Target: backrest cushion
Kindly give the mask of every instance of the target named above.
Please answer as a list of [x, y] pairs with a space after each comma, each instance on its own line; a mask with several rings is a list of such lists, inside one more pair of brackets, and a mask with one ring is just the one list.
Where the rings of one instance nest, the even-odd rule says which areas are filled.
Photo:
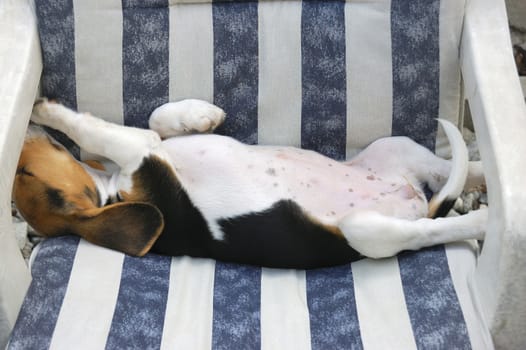
[[440, 150], [447, 144], [437, 127], [436, 117], [459, 123], [460, 82], [458, 56], [464, 1], [456, 0], [288, 1], [259, 1], [79, 0], [38, 0], [36, 6], [44, 63], [42, 95], [56, 98], [71, 107], [128, 125], [146, 127], [149, 114], [160, 104], [185, 98], [200, 98], [213, 102], [226, 110], [228, 119], [218, 131], [249, 143], [293, 145], [315, 150], [337, 159], [349, 158], [373, 140], [387, 135], [407, 135], [432, 150]]

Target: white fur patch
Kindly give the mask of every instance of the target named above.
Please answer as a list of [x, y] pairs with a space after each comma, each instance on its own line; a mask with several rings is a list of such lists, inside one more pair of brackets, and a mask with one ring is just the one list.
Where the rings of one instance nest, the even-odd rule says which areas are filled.
[[[92, 178], [95, 184], [100, 196], [101, 204], [103, 205], [111, 198], [116, 198], [119, 188], [118, 183], [120, 175], [119, 171], [115, 172], [108, 172], [95, 169], [86, 164], [81, 162], [81, 164], [86, 171]], [[131, 183], [129, 186], [131, 187]]]
[[461, 216], [433, 219], [423, 218], [412, 221], [386, 216], [379, 213], [370, 211], [351, 214], [342, 220], [339, 226], [350, 245], [364, 255], [373, 258], [383, 258], [393, 256], [403, 250], [414, 250], [433, 245], [469, 239], [484, 239], [487, 219], [487, 209], [480, 209]]

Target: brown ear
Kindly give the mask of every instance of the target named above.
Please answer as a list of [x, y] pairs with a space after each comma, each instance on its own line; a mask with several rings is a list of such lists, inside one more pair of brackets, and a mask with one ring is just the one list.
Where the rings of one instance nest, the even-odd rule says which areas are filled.
[[163, 230], [164, 222], [161, 212], [154, 206], [150, 204], [138, 202], [122, 202], [100, 208], [90, 209], [75, 214], [72, 230], [77, 234], [91, 243], [115, 250], [123, 252], [129, 255], [138, 256], [144, 256], [150, 249]]

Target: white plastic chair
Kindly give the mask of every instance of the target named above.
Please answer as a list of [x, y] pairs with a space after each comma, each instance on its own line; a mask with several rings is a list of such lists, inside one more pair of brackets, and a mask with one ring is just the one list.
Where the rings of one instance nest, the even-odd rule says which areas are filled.
[[[462, 71], [465, 95], [470, 105], [486, 176], [490, 209], [490, 218], [485, 242], [470, 284], [472, 297], [475, 303], [483, 306], [483, 318], [491, 331], [495, 347], [505, 349], [520, 349], [526, 347], [526, 333], [523, 328], [526, 321], [526, 256], [526, 216], [523, 212], [522, 205], [526, 199], [522, 189], [524, 185], [523, 175], [526, 170], [526, 108], [513, 61], [504, 2], [493, 0], [471, 0], [466, 10], [461, 51]], [[33, 102], [37, 94], [42, 65], [35, 19], [32, 6], [28, 0], [4, 0], [0, 5], [0, 107], [0, 246], [0, 347], [6, 343], [30, 280], [30, 274], [18, 249], [11, 224], [10, 209], [11, 188], [18, 158]]]

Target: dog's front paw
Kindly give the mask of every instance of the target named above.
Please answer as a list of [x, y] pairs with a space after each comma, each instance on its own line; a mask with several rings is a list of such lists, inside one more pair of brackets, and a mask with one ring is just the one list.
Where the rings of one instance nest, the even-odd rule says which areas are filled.
[[55, 114], [53, 111], [53, 107], [57, 106], [57, 103], [50, 101], [46, 98], [40, 98], [35, 101], [32, 112], [31, 116], [31, 120], [35, 123], [47, 126], [51, 126], [54, 124]]
[[163, 138], [190, 134], [195, 133], [204, 133], [211, 132], [225, 120], [225, 112], [220, 108], [210, 103], [200, 100], [188, 99], [178, 102], [174, 102], [165, 104], [154, 110], [150, 117], [149, 124], [150, 129], [154, 130]]

